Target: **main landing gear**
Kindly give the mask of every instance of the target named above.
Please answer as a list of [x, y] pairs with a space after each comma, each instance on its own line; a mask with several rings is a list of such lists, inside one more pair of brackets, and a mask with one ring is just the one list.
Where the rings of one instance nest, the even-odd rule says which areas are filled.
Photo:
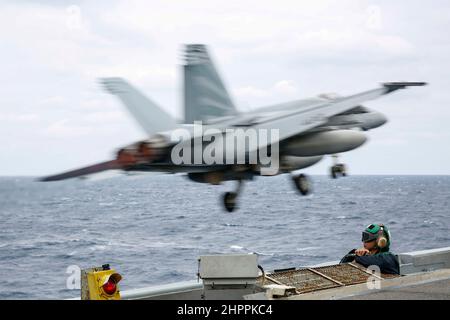
[[237, 207], [237, 198], [242, 188], [243, 182], [242, 180], [238, 180], [238, 184], [237, 188], [235, 192], [227, 192], [225, 193], [223, 198], [224, 204], [225, 209], [229, 212], [233, 212]]
[[305, 174], [301, 174], [297, 176], [292, 176], [293, 181], [298, 191], [304, 196], [309, 194], [310, 192], [311, 194], [311, 183], [309, 178]]
[[[223, 197], [224, 208], [229, 212], [234, 212], [237, 208], [237, 199], [242, 189], [243, 184], [243, 180], [237, 180], [238, 184], [236, 190], [233, 192], [226, 192]], [[308, 176], [304, 174], [296, 175], [291, 177], [297, 189], [302, 195], [306, 196], [312, 192], [311, 182]]]

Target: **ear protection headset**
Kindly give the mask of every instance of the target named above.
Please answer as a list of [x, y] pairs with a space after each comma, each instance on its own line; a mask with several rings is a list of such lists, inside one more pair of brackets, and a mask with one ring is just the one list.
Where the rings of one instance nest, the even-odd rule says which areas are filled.
[[377, 246], [381, 249], [385, 248], [388, 244], [388, 231], [384, 231], [386, 230], [384, 226], [385, 225], [380, 224], [380, 230], [378, 231]]

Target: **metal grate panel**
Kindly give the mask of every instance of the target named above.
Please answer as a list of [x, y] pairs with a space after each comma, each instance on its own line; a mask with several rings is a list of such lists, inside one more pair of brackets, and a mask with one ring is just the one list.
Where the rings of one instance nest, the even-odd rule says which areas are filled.
[[[280, 283], [290, 286], [295, 287], [298, 293], [304, 293], [317, 290], [329, 289], [330, 288], [338, 287], [339, 285], [330, 280], [325, 278], [306, 269], [301, 269], [301, 270], [281, 272], [270, 274], [270, 278], [275, 280]], [[270, 280], [268, 280], [272, 283], [276, 283]]]
[[338, 281], [345, 285], [350, 285], [362, 283], [366, 282], [370, 275], [363, 271], [355, 268], [348, 264], [342, 264], [340, 265], [336, 265], [323, 267], [315, 268], [314, 269], [325, 275]]
[[[361, 266], [348, 264], [335, 265], [322, 267], [301, 269], [289, 271], [276, 272], [266, 275], [265, 280], [261, 275], [258, 279], [258, 284], [262, 286], [268, 284], [280, 284], [295, 287], [298, 294], [344, 286], [359, 284], [366, 282], [371, 275], [365, 271], [365, 268]], [[397, 275], [390, 275], [382, 274], [380, 278], [387, 279], [397, 277]]]

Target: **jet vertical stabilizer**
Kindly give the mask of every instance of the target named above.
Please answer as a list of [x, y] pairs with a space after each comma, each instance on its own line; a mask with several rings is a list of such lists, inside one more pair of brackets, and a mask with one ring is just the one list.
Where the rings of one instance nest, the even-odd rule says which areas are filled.
[[184, 122], [186, 123], [220, 117], [228, 116], [237, 114], [236, 109], [212, 61], [205, 45], [197, 44], [191, 44], [186, 46], [186, 63], [184, 66]]

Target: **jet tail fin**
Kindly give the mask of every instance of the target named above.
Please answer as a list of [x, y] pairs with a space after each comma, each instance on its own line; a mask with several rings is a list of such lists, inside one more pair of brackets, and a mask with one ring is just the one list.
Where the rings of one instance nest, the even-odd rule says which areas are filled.
[[102, 78], [100, 81], [108, 92], [116, 96], [120, 99], [143, 129], [150, 135], [175, 128], [177, 125], [176, 121], [170, 115], [164, 111], [156, 104], [140, 92], [125, 80], [121, 78]]
[[211, 59], [206, 46], [201, 44], [191, 44], [186, 46], [185, 52], [186, 56], [186, 63], [184, 66], [184, 111], [185, 123], [191, 123], [194, 121], [206, 120], [212, 118], [227, 116], [237, 114], [237, 111]]

